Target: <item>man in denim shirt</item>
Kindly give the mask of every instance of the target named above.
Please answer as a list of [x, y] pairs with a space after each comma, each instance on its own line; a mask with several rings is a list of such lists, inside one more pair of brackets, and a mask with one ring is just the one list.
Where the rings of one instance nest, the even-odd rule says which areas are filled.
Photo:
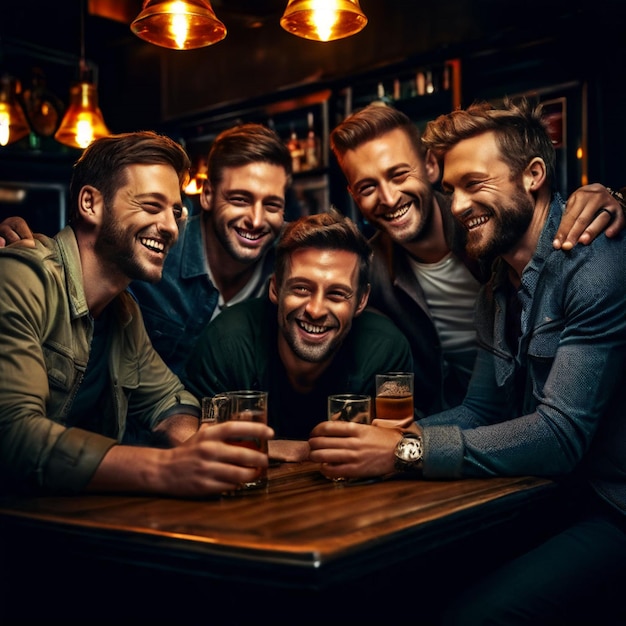
[[[329, 476], [370, 476], [412, 470], [415, 476], [430, 479], [533, 474], [555, 478], [572, 488], [576, 515], [567, 519], [567, 528], [466, 591], [446, 616], [449, 624], [591, 623], [617, 599], [610, 589], [623, 576], [626, 559], [626, 333], [626, 258], [623, 234], [610, 241], [602, 237], [566, 252], [554, 251], [552, 244], [565, 203], [552, 190], [556, 155], [537, 109], [524, 100], [517, 106], [509, 102], [502, 111], [483, 104], [443, 116], [429, 124], [423, 141], [443, 166], [442, 187], [451, 197], [451, 211], [467, 232], [466, 252], [493, 265], [492, 278], [479, 294], [476, 313], [479, 354], [466, 398], [459, 407], [419, 420], [408, 434], [364, 425], [323, 424], [316, 428], [310, 441], [312, 460], [336, 463], [325, 470]], [[347, 434], [361, 439], [360, 452], [341, 450]]]
[[291, 178], [291, 157], [285, 145], [275, 132], [259, 124], [248, 123], [225, 130], [215, 140], [208, 156], [208, 174], [200, 198], [202, 212], [190, 218], [182, 230], [178, 243], [169, 254], [164, 266], [162, 281], [154, 284], [135, 282], [130, 287], [140, 305], [148, 333], [157, 351], [173, 371], [180, 376], [186, 359], [204, 328], [224, 307], [265, 294], [274, 263], [273, 245], [284, 224], [285, 194]]

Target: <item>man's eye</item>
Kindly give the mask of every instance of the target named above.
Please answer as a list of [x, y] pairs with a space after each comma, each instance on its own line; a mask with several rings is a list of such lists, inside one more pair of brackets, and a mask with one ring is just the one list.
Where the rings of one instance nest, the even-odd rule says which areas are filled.
[[368, 184], [362, 186], [358, 188], [357, 193], [362, 196], [367, 196], [374, 192], [374, 185], [372, 184]]
[[283, 210], [284, 210], [284, 206], [281, 204], [269, 203], [264, 205], [265, 206], [265, 210], [272, 213], [277, 213]]
[[341, 302], [349, 300], [352, 296], [352, 294], [351, 293], [339, 292], [330, 292], [327, 296], [329, 299], [335, 302]]
[[408, 177], [409, 173], [408, 171], [401, 171], [394, 173], [394, 174], [392, 178], [394, 182], [399, 183], [403, 182]]

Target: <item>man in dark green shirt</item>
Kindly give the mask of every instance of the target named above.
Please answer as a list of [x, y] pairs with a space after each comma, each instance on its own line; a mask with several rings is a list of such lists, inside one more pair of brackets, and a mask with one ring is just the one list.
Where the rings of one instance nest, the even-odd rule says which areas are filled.
[[[366, 310], [370, 287], [368, 282], [371, 252], [368, 243], [351, 220], [332, 209], [330, 212], [304, 217], [287, 226], [277, 245], [276, 266], [270, 281], [269, 297], [250, 300], [229, 308], [209, 324], [189, 358], [184, 379], [189, 389], [199, 397], [237, 389], [261, 389], [269, 392], [268, 409], [269, 422], [279, 440], [307, 440], [311, 429], [326, 418], [328, 395], [342, 392], [374, 395], [375, 374], [387, 371], [412, 371], [413, 364], [409, 345], [405, 337], [389, 319], [376, 312]], [[278, 450], [282, 442], [270, 442], [270, 456], [285, 458]], [[308, 456], [308, 446], [299, 445], [300, 456]]]

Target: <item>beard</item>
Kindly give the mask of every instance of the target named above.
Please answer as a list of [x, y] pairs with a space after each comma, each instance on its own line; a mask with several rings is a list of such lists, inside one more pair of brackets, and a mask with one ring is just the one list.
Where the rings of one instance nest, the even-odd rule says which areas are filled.
[[520, 241], [530, 224], [534, 210], [534, 204], [524, 191], [517, 187], [510, 200], [508, 206], [500, 205], [491, 208], [491, 220], [493, 224], [493, 233], [490, 238], [486, 238], [482, 232], [482, 226], [476, 234], [471, 230], [467, 232], [466, 251], [470, 257], [490, 264], [498, 257], [508, 252]]
[[292, 312], [284, 318], [284, 323], [280, 325], [280, 331], [290, 349], [297, 358], [305, 362], [312, 363], [322, 363], [331, 358], [337, 351], [341, 345], [345, 336], [350, 328], [345, 329], [341, 336], [336, 335], [331, 339], [327, 340], [323, 343], [310, 344], [302, 340], [298, 332], [296, 319], [298, 316], [298, 312]]
[[122, 228], [113, 218], [109, 207], [105, 207], [103, 220], [98, 237], [94, 245], [94, 249], [103, 265], [110, 267], [112, 271], [123, 274], [130, 280], [141, 280], [153, 283], [158, 282], [161, 275], [156, 276], [143, 265], [136, 254], [136, 237], [128, 231]]

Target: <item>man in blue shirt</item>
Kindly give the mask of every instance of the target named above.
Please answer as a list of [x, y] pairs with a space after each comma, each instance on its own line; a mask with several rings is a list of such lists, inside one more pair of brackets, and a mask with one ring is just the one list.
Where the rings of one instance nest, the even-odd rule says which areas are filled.
[[[493, 274], [478, 296], [476, 318], [479, 352], [467, 395], [460, 406], [418, 421], [407, 433], [357, 424], [324, 423], [317, 426], [310, 441], [312, 460], [334, 464], [324, 466], [328, 476], [359, 477], [404, 472], [428, 479], [525, 475], [553, 477], [571, 488], [575, 515], [565, 518], [566, 529], [468, 590], [448, 616], [450, 624], [590, 623], [617, 599], [606, 592], [623, 574], [626, 560], [626, 336], [626, 262], [624, 235], [597, 238], [589, 245], [561, 252], [552, 248], [565, 202], [553, 191], [555, 152], [537, 109], [524, 100], [518, 105], [508, 102], [502, 111], [486, 104], [455, 111], [428, 124], [423, 142], [443, 167], [442, 187], [451, 198], [451, 212], [467, 233], [467, 254], [492, 264]], [[350, 436], [350, 450], [342, 443]]]
[[273, 245], [284, 224], [285, 193], [291, 177], [291, 160], [289, 151], [275, 132], [259, 124], [244, 124], [224, 131], [215, 139], [208, 156], [208, 176], [200, 197], [202, 212], [190, 218], [181, 230], [178, 243], [167, 258], [161, 281], [154, 284], [139, 282], [131, 284], [131, 290], [139, 302], [149, 335], [157, 351], [175, 373], [180, 374], [186, 359], [206, 325], [226, 307], [252, 297], [258, 297], [266, 291], [274, 260]]

